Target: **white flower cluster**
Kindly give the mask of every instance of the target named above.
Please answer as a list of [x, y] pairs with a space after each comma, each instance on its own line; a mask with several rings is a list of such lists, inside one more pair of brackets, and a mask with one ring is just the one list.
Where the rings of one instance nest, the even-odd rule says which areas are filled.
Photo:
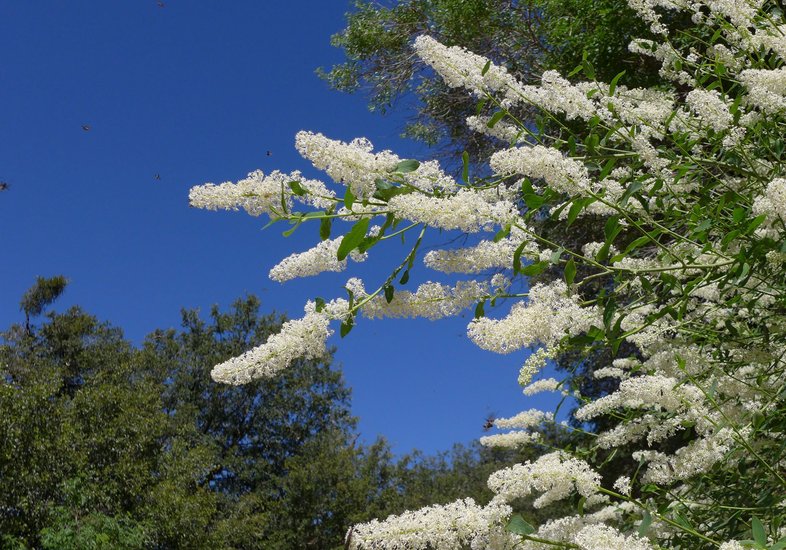
[[376, 190], [375, 179], [386, 176], [393, 171], [401, 159], [390, 151], [384, 151], [374, 154], [372, 143], [365, 138], [359, 138], [348, 143], [330, 139], [319, 133], [300, 131], [296, 136], [296, 148], [302, 156], [312, 162], [315, 167], [325, 171], [335, 182], [347, 185], [357, 197], [370, 197]]
[[[301, 253], [295, 253], [285, 258], [270, 270], [269, 276], [273, 281], [283, 282], [301, 277], [314, 276], [324, 272], [340, 272], [345, 270], [347, 266], [347, 260], [337, 260], [337, 252], [342, 238], [324, 240], [314, 247]], [[367, 254], [354, 251], [348, 256], [356, 262], [361, 262], [367, 260]]]
[[554, 344], [567, 335], [575, 335], [586, 331], [597, 319], [597, 311], [593, 308], [580, 306], [578, 297], [570, 295], [564, 281], [558, 280], [547, 285], [537, 284], [530, 289], [528, 302], [519, 302], [514, 305], [507, 317], [497, 320], [486, 318], [475, 319], [468, 325], [468, 334], [472, 341], [481, 348], [499, 353], [509, 353], [537, 343], [546, 344]]
[[647, 539], [636, 535], [630, 535], [626, 536], [620, 533], [615, 529], [606, 525], [597, 524], [584, 527], [574, 538], [574, 543], [583, 550], [652, 550], [653, 546]]
[[[435, 320], [456, 315], [488, 295], [488, 285], [483, 282], [472, 281], [459, 281], [454, 287], [434, 282], [427, 282], [420, 285], [415, 292], [397, 290], [389, 303], [384, 296], [378, 296], [368, 299], [362, 309], [363, 314], [367, 319], [384, 318], [412, 318], [419, 317]], [[356, 301], [365, 300], [369, 297], [361, 280], [354, 278], [347, 281], [346, 288], [353, 292]]]
[[780, 221], [786, 221], [786, 179], [782, 178], [775, 178], [767, 186], [764, 194], [756, 198], [753, 205], [754, 214], [767, 214], [770, 224]]
[[786, 110], [786, 68], [772, 69], [750, 69], [744, 70], [739, 74], [739, 78], [748, 90], [747, 102], [759, 108], [765, 113], [776, 114]]
[[728, 107], [721, 99], [719, 92], [700, 89], [694, 89], [686, 95], [686, 102], [690, 108], [694, 111], [702, 122], [717, 132], [725, 130], [731, 125], [733, 119]]
[[473, 550], [512, 550], [518, 541], [513, 535], [504, 529], [505, 522], [511, 511], [509, 506], [493, 502], [485, 507], [477, 505], [473, 499], [469, 498], [441, 506], [430, 506], [419, 510], [406, 512], [398, 516], [391, 516], [383, 521], [374, 520], [370, 522], [353, 526], [347, 536], [347, 547], [353, 549], [373, 548], [379, 550], [397, 550], [401, 549], [424, 550], [438, 549], [443, 550], [462, 550], [469, 547]]
[[496, 174], [503, 175], [521, 175], [533, 178], [543, 179], [549, 186], [557, 191], [571, 195], [579, 195], [590, 187], [589, 175], [586, 168], [582, 163], [567, 157], [557, 149], [537, 145], [530, 147], [521, 147], [508, 149], [496, 152], [492, 156], [490, 162], [491, 167]]
[[189, 202], [192, 207], [213, 210], [235, 210], [242, 208], [255, 217], [264, 214], [269, 214], [273, 211], [280, 211], [283, 197], [288, 209], [293, 205], [287, 182], [292, 181], [292, 176], [275, 171], [266, 177], [262, 171], [255, 171], [236, 183], [228, 182], [217, 185], [210, 183], [193, 187], [189, 194]]
[[346, 309], [348, 304], [345, 300], [334, 300], [327, 312], [315, 312], [314, 303], [310, 301], [306, 308], [306, 315], [301, 319], [285, 321], [279, 333], [271, 335], [265, 343], [255, 348], [214, 367], [211, 372], [212, 378], [217, 382], [238, 385], [247, 383], [255, 379], [272, 377], [299, 359], [320, 359], [326, 356], [326, 340], [332, 332], [329, 328], [330, 317], [329, 312], [336, 314]]
[[587, 498], [597, 493], [600, 483], [600, 475], [585, 462], [567, 455], [560, 450], [542, 456], [535, 461], [517, 465], [497, 471], [489, 477], [488, 486], [496, 495], [495, 499], [508, 502], [530, 495], [534, 491], [542, 494], [532, 503], [537, 509], [567, 497], [576, 492]]
[[511, 268], [514, 254], [517, 248], [526, 242], [521, 256], [525, 258], [535, 258], [539, 252], [536, 244], [528, 241], [524, 232], [516, 227], [512, 227], [510, 236], [495, 242], [491, 240], [483, 240], [473, 247], [469, 247], [430, 251], [424, 256], [423, 263], [430, 268], [445, 273], [461, 273], [474, 274], [493, 269]]
[[403, 194], [392, 197], [388, 202], [388, 207], [397, 217], [441, 229], [450, 230], [458, 229], [464, 232], [473, 233], [492, 226], [504, 224], [517, 218], [517, 210], [514, 204], [489, 193], [485, 194], [468, 189], [461, 189], [456, 194], [443, 197], [436, 197], [418, 193]]
[[554, 419], [553, 413], [548, 413], [535, 409], [522, 412], [510, 418], [499, 418], [494, 421], [494, 426], [499, 429], [512, 429], [513, 431], [507, 433], [481, 437], [479, 441], [482, 445], [490, 447], [517, 448], [536, 441], [540, 439], [540, 434], [536, 431], [526, 431], [529, 429], [537, 428], [546, 423], [553, 423]]
[[520, 85], [504, 68], [491, 64], [487, 67], [488, 59], [470, 52], [460, 47], [446, 47], [430, 37], [422, 35], [415, 39], [414, 48], [419, 57], [436, 71], [449, 87], [465, 87], [480, 97], [486, 93], [501, 92], [505, 98], [503, 102], [507, 105], [511, 105], [521, 100]]

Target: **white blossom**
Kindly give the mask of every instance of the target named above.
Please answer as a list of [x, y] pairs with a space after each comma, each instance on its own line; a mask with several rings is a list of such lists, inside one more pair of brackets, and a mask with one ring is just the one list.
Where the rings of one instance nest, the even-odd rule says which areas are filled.
[[584, 461], [570, 457], [561, 451], [557, 451], [542, 456], [535, 461], [517, 465], [497, 471], [489, 477], [488, 486], [503, 502], [510, 502], [529, 495], [533, 492], [542, 493], [533, 503], [536, 508], [540, 508], [571, 495], [574, 491], [587, 498], [597, 492], [600, 484], [600, 476]]
[[[324, 272], [340, 272], [345, 270], [347, 266], [347, 260], [337, 260], [337, 252], [342, 238], [324, 240], [314, 247], [301, 253], [295, 253], [285, 258], [270, 270], [269, 275], [270, 279], [280, 282], [291, 280], [300, 277], [314, 276]], [[367, 254], [354, 251], [349, 255], [355, 262], [362, 262], [367, 258]]]

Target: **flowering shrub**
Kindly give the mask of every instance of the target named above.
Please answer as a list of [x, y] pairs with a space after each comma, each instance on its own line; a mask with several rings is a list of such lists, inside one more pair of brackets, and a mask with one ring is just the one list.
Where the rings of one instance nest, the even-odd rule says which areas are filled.
[[[297, 134], [298, 151], [332, 178], [338, 191], [294, 173], [253, 174], [236, 184], [204, 185], [191, 189], [191, 204], [206, 208], [240, 209], [293, 223], [318, 222], [321, 241], [314, 249], [290, 256], [270, 271], [276, 281], [347, 269], [349, 261], [364, 261], [377, 243], [413, 231], [416, 235], [411, 251], [373, 291], [355, 277], [346, 281], [346, 297], [308, 302], [303, 319], [291, 321], [263, 346], [213, 369], [215, 380], [235, 384], [277, 373], [298, 356], [318, 357], [335, 322], [345, 336], [359, 317], [446, 317], [476, 306], [467, 334], [480, 348], [499, 353], [533, 349], [518, 378], [527, 396], [539, 391], [574, 391], [573, 380], [537, 379], [546, 360], [569, 351], [584, 355], [605, 346], [614, 358], [593, 375], [617, 381], [614, 392], [592, 399], [576, 394], [575, 430], [601, 418], [603, 429], [576, 439], [576, 444], [493, 474], [488, 483], [495, 496], [486, 507], [467, 499], [353, 527], [347, 535], [348, 548], [564, 548], [599, 549], [702, 548], [786, 548], [783, 449], [786, 335], [786, 167], [781, 160], [786, 149], [786, 22], [778, 5], [762, 0], [628, 0], [661, 40], [633, 42], [630, 50], [659, 60], [664, 84], [658, 89], [627, 89], [622, 72], [610, 84], [597, 82], [588, 62], [581, 68], [586, 81], [574, 84], [555, 72], [545, 72], [540, 86], [523, 85], [484, 58], [421, 35], [414, 49], [451, 87], [464, 88], [494, 113], [470, 117], [469, 126], [500, 140], [500, 150], [491, 157], [489, 178], [469, 178], [467, 157], [460, 180], [446, 174], [437, 163], [401, 159], [389, 151], [376, 152], [365, 138], [345, 144], [308, 131]], [[414, 291], [403, 290], [425, 234], [430, 228], [479, 234], [472, 247], [431, 251], [422, 258], [428, 268], [448, 274], [473, 274], [450, 285], [427, 282]], [[553, 423], [553, 415], [527, 410], [496, 425], [511, 432], [482, 438], [485, 445], [516, 446], [536, 442], [540, 426]], [[533, 526], [514, 512], [516, 500], [536, 494], [536, 508], [570, 499], [577, 513]], [[527, 104], [543, 110], [543, 120], [537, 126], [517, 120], [508, 109]], [[615, 454], [626, 457], [631, 470], [616, 479], [604, 478], [604, 464]], [[671, 33], [663, 14], [689, 14], [694, 25]], [[515, 302], [505, 316], [485, 317], [485, 308], [504, 299]], [[515, 292], [520, 278], [551, 273], [524, 293]], [[331, 239], [335, 221], [352, 223], [340, 237]], [[592, 240], [577, 227], [602, 227]]]

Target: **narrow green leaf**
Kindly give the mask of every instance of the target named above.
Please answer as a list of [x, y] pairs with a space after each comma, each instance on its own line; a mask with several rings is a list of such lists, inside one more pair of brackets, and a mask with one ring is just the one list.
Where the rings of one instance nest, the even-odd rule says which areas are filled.
[[490, 120], [488, 121], [487, 126], [488, 128], [492, 128], [506, 115], [506, 111], [496, 111], [492, 116]]
[[467, 151], [462, 152], [462, 161], [463, 165], [462, 172], [462, 179], [465, 183], [469, 183], [469, 155]]
[[393, 300], [394, 296], [395, 288], [391, 285], [386, 285], [384, 288], [384, 295], [387, 303], [389, 303]]
[[302, 222], [302, 218], [298, 218], [296, 221], [292, 221], [293, 227], [292, 227], [281, 234], [285, 237], [288, 237], [292, 235], [295, 231], [301, 224]]
[[764, 526], [758, 518], [754, 516], [751, 521], [752, 533], [753, 538], [756, 543], [762, 546], [766, 547], [767, 541], [766, 532]]
[[564, 271], [564, 277], [567, 285], [569, 286], [573, 283], [576, 273], [576, 266], [573, 258], [571, 257], [566, 264]]
[[617, 161], [617, 157], [613, 157], [607, 161], [603, 167], [599, 175], [598, 179], [603, 180], [610, 174], [614, 167]]
[[399, 281], [400, 285], [404, 285], [408, 282], [409, 278], [409, 270], [406, 270], [403, 274]]
[[322, 241], [329, 239], [331, 232], [332, 222], [332, 218], [328, 217], [325, 217], [320, 220], [320, 229], [319, 233]]
[[350, 317], [350, 318], [343, 322], [340, 327], [340, 335], [342, 338], [349, 334], [354, 326], [354, 319]]
[[499, 230], [495, 235], [493, 239], [493, 242], [498, 242], [509, 235], [511, 230], [511, 226], [510, 225], [506, 225], [506, 226]]
[[521, 261], [521, 257], [524, 249], [528, 243], [525, 241], [517, 247], [514, 252], [513, 259], [513, 269], [514, 273], [519, 273], [522, 268]]
[[356, 198], [349, 187], [347, 187], [345, 194], [344, 201], [345, 205], [348, 210], [351, 210]]
[[298, 196], [304, 196], [309, 192], [297, 181], [290, 181], [288, 184], [293, 193]]
[[365, 236], [366, 232], [367, 232], [370, 220], [369, 218], [363, 218], [356, 223], [342, 239], [337, 251], [337, 259], [341, 261], [345, 259], [349, 254], [353, 250], [358, 246]]
[[572, 203], [568, 213], [567, 222], [567, 227], [570, 227], [575, 221], [580, 213], [587, 204], [584, 200], [578, 199]]
[[766, 214], [761, 214], [753, 219], [748, 225], [745, 230], [745, 234], [749, 235], [754, 232], [757, 227], [763, 223], [766, 218]]
[[485, 316], [485, 312], [484, 308], [485, 304], [485, 299], [484, 301], [480, 301], [476, 306], [474, 314], [474, 318], [476, 319], [481, 318]]
[[491, 65], [491, 60], [488, 60], [482, 69], [481, 74], [481, 76], [485, 76], [485, 75], [488, 71]]
[[614, 77], [611, 82], [609, 88], [609, 96], [613, 96], [619, 81], [626, 72], [627, 71], [623, 70]]

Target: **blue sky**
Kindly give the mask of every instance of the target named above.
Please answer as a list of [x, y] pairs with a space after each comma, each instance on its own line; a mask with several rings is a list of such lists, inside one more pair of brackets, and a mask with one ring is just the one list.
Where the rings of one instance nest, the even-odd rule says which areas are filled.
[[[121, 328], [137, 344], [154, 328], [179, 326], [180, 307], [199, 307], [206, 315], [212, 303], [226, 306], [243, 293], [259, 294], [265, 310], [274, 309], [299, 318], [306, 298], [339, 296], [348, 273], [305, 279], [281, 285], [267, 279], [267, 271], [287, 254], [310, 247], [317, 239], [316, 227], [303, 226], [289, 240], [282, 237], [283, 224], [261, 231], [266, 221], [238, 213], [216, 213], [188, 208], [188, 188], [197, 184], [239, 179], [252, 170], [299, 170], [318, 176], [294, 149], [294, 134], [304, 128], [343, 140], [366, 135], [379, 149], [392, 149], [402, 157], [429, 158], [423, 146], [397, 138], [402, 121], [369, 113], [363, 96], [335, 93], [313, 73], [316, 67], [342, 62], [342, 52], [329, 46], [330, 35], [342, 29], [349, 3], [342, 0], [289, 2], [163, 0], [118, 0], [102, 3], [74, 0], [67, 2], [5, 2], [0, 4], [0, 179], [11, 187], [0, 195], [0, 228], [5, 252], [0, 269], [0, 327], [19, 321], [18, 300], [38, 275], [64, 274], [72, 281], [58, 308], [76, 304]], [[346, 339], [331, 338], [353, 394], [353, 408], [363, 440], [386, 436], [399, 454], [416, 447], [430, 453], [478, 437], [487, 414], [506, 416], [534, 406], [549, 407], [548, 402], [523, 397], [515, 380], [524, 355], [495, 356], [477, 349], [465, 337], [467, 317], [442, 321], [362, 321]], [[384, 278], [399, 251], [385, 249], [360, 270], [365, 278]], [[426, 281], [431, 275], [419, 268], [410, 284]]]

